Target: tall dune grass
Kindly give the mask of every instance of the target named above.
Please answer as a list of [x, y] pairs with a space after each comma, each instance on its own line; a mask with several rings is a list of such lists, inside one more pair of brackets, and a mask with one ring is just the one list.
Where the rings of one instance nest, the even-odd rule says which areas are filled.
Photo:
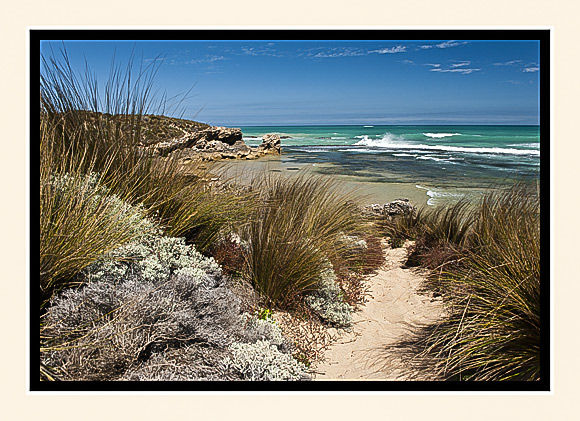
[[[443, 211], [444, 218], [424, 220], [428, 232], [444, 232], [437, 223], [456, 232], [449, 240], [454, 245], [460, 244], [463, 248], [455, 248], [454, 263], [432, 274], [427, 286], [441, 291], [449, 316], [439, 324], [426, 329], [415, 339], [415, 349], [422, 349], [420, 356], [427, 358], [440, 376], [447, 379], [472, 380], [540, 380], [540, 216], [538, 195], [523, 184], [518, 184], [511, 188], [489, 193], [468, 213]], [[425, 255], [437, 252], [438, 244], [424, 251]]]
[[[63, 49], [60, 57], [42, 58], [40, 89], [40, 167], [41, 233], [40, 237], [41, 287], [45, 295], [50, 296], [54, 288], [71, 280], [78, 271], [93, 261], [98, 254], [106, 252], [136, 238], [130, 223], [138, 212], [159, 223], [169, 235], [185, 237], [203, 251], [231, 224], [243, 217], [245, 200], [233, 189], [214, 189], [207, 183], [210, 178], [208, 171], [200, 168], [184, 172], [178, 161], [171, 159], [157, 159], [146, 149], [139, 146], [144, 123], [143, 115], [166, 111], [164, 98], [156, 105], [153, 93], [154, 80], [157, 70], [156, 65], [142, 66], [130, 59], [126, 66], [112, 65], [107, 81], [98, 81], [88, 67], [82, 72], [74, 71], [67, 54]], [[57, 191], [51, 182], [55, 177], [70, 177], [71, 183], [67, 192]], [[106, 189], [107, 195], [89, 191], [89, 185], [84, 180], [89, 176], [98, 178], [98, 182], [91, 187]], [[112, 215], [119, 201], [128, 205], [127, 209], [136, 209], [124, 215]], [[114, 207], [110, 197], [116, 198]]]
[[353, 195], [341, 192], [335, 182], [327, 179], [299, 175], [291, 178], [268, 176], [255, 180], [252, 187], [258, 193], [260, 204], [243, 235], [248, 245], [246, 253], [247, 272], [257, 290], [273, 303], [283, 305], [290, 303], [300, 295], [315, 289], [334, 258], [349, 259], [344, 242], [340, 241], [341, 236], [361, 234], [366, 228], [366, 223], [362, 220]]

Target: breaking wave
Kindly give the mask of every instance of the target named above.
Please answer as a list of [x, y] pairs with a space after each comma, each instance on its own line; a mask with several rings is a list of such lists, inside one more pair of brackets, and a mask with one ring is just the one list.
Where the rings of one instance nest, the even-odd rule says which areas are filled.
[[461, 135], [461, 133], [423, 133], [423, 135], [432, 138], [441, 138], [455, 136]]
[[539, 156], [541, 152], [537, 149], [522, 149], [494, 147], [469, 147], [459, 146], [437, 145], [416, 144], [406, 143], [403, 138], [387, 132], [381, 139], [372, 139], [365, 135], [354, 145], [382, 148], [397, 149], [409, 149], [429, 151], [438, 151], [481, 154], [497, 154], [520, 155], [528, 155]]

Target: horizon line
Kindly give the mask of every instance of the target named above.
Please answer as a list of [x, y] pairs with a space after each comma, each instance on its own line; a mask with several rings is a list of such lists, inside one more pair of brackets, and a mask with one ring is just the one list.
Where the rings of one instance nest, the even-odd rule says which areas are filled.
[[230, 126], [234, 125], [244, 127], [285, 127], [294, 126], [298, 127], [309, 126], [371, 126], [410, 126], [531, 126], [540, 127], [540, 124], [527, 124], [523, 123], [519, 124], [516, 123], [512, 124], [502, 124], [484, 123], [454, 124], [450, 123], [446, 124], [441, 123], [435, 124], [374, 124], [370, 123], [358, 124], [333, 124], [329, 123], [321, 124], [296, 124], [298, 123], [286, 124], [277, 123], [275, 124], [222, 124], [225, 126], [229, 125]]

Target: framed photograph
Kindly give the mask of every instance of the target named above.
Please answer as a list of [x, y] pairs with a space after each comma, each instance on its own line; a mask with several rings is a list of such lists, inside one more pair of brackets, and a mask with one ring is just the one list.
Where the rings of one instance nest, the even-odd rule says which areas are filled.
[[[30, 29], [29, 34], [29, 88], [31, 216], [39, 205], [40, 225], [31, 217], [30, 242], [29, 391], [550, 391], [550, 359], [550, 30], [255, 30], [82, 30]], [[39, 179], [40, 197], [33, 189]]]

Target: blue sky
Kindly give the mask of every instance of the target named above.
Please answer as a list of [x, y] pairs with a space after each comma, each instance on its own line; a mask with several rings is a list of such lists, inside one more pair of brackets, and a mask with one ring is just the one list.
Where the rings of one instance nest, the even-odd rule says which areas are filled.
[[[466, 40], [388, 41], [77, 41], [67, 41], [65, 45], [73, 66], [82, 71], [85, 59], [100, 81], [107, 78], [113, 54], [117, 63], [124, 63], [133, 51], [138, 61], [160, 64], [155, 85], [170, 97], [193, 89], [181, 107], [183, 117], [220, 125], [347, 124], [539, 124], [539, 41], [472, 41]], [[62, 47], [62, 43], [45, 41], [41, 45], [41, 53], [48, 55]]]

